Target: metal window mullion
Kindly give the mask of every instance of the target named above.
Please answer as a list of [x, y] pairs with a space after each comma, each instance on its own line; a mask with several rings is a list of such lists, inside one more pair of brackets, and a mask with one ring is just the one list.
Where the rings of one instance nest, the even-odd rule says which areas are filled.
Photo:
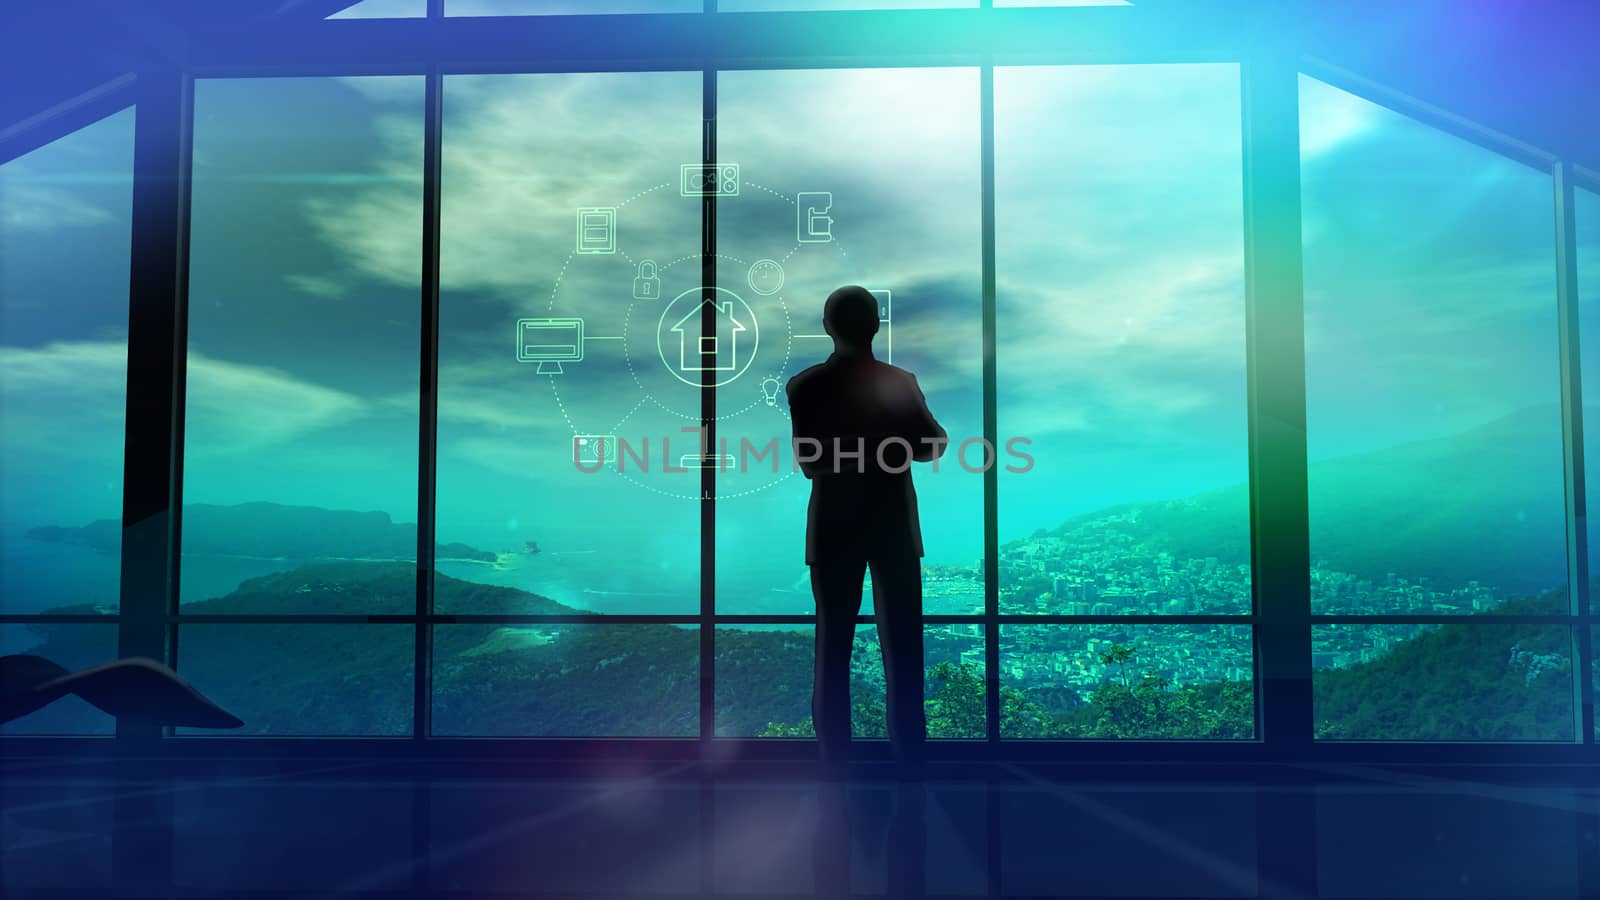
[[[714, 737], [715, 617], [715, 470], [710, 466], [701, 469], [700, 532], [700, 641], [699, 682], [700, 737], [703, 743]], [[715, 166], [717, 158], [717, 70], [708, 67], [702, 70], [702, 163]], [[716, 196], [708, 192], [702, 199], [702, 230], [701, 273], [702, 291], [716, 286]], [[716, 372], [702, 371], [700, 424], [707, 451], [716, 444]], [[701, 335], [715, 334], [716, 322], [710, 307], [702, 309]]]
[[1306, 456], [1306, 413], [1298, 89], [1298, 69], [1287, 56], [1262, 53], [1241, 63], [1241, 88], [1249, 473], [1252, 579], [1255, 613], [1260, 617], [1255, 636], [1261, 739], [1277, 752], [1294, 753], [1308, 748], [1314, 737], [1311, 672], [1309, 539]]
[[1564, 482], [1567, 517], [1567, 545], [1569, 612], [1575, 617], [1571, 631], [1577, 675], [1573, 680], [1576, 736], [1580, 743], [1594, 744], [1594, 703], [1592, 630], [1588, 623], [1590, 598], [1586, 511], [1586, 473], [1581, 380], [1582, 366], [1577, 261], [1574, 180], [1571, 163], [1563, 161], [1552, 166], [1554, 197], [1560, 375], [1562, 406]]
[[[991, 447], [998, 446], [997, 409], [995, 217], [994, 154], [994, 66], [987, 61], [980, 68], [980, 158], [982, 321], [982, 426], [985, 438]], [[984, 582], [986, 739], [993, 744], [1000, 740], [999, 644], [998, 497], [998, 466], [988, 466], [984, 473]]]
[[[699, 688], [700, 757], [710, 759], [711, 742], [715, 736], [715, 516], [714, 495], [716, 470], [707, 466], [701, 470], [702, 486], [700, 545]], [[697, 796], [701, 839], [698, 843], [697, 869], [702, 893], [710, 896], [716, 889], [716, 851], [710, 836], [716, 833], [716, 799], [714, 782], [704, 777], [698, 784]], [[702, 72], [702, 154], [704, 163], [714, 165], [717, 158], [717, 71], [708, 63]], [[701, 263], [702, 285], [716, 285], [716, 196], [708, 193], [702, 200], [702, 248]], [[715, 387], [703, 385], [701, 415], [705, 441], [714, 441]], [[715, 324], [708, 312], [702, 312], [702, 337], [709, 326], [714, 334]], [[704, 14], [715, 14], [717, 0], [704, 0]], [[702, 372], [703, 384], [708, 380], [714, 385], [711, 372]]]
[[[166, 67], [140, 71], [136, 80], [128, 318], [126, 402], [117, 655], [150, 657], [176, 664], [169, 618], [177, 609], [181, 522], [187, 323], [192, 131], [192, 80], [181, 69]], [[136, 757], [160, 751], [163, 727], [119, 718], [116, 724], [115, 794], [111, 804], [111, 867], [117, 883], [171, 883], [173, 863], [172, 795], [168, 791], [152, 790]]]
[[433, 606], [436, 537], [437, 411], [439, 348], [439, 284], [442, 123], [442, 74], [436, 66], [425, 75], [424, 142], [422, 216], [421, 316], [420, 325], [417, 530], [415, 604], [413, 738], [425, 741], [431, 733], [431, 658], [432, 628], [429, 619]]
[[[140, 71], [136, 85], [132, 213], [118, 657], [140, 656], [177, 662], [169, 652], [168, 618], [177, 608], [180, 554], [188, 289], [189, 208], [192, 138], [192, 80], [178, 69]], [[118, 721], [117, 736], [124, 741], [155, 740], [162, 735], [158, 726]]]

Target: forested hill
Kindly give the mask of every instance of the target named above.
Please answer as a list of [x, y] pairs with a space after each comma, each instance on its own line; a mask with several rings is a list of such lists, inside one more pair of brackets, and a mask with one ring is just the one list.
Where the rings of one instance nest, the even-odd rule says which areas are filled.
[[[436, 734], [469, 736], [679, 736], [698, 735], [699, 634], [696, 628], [657, 624], [540, 624], [532, 625], [440, 624], [434, 628], [433, 717]], [[1497, 625], [1486, 615], [1410, 637], [1380, 659], [1316, 674], [1317, 733], [1325, 739], [1569, 740], [1572, 734], [1571, 677], [1566, 628], [1532, 625]], [[409, 731], [414, 628], [409, 624], [357, 622], [347, 624], [195, 625], [182, 631], [179, 666], [185, 677], [245, 720], [247, 734], [403, 734]], [[1253, 731], [1249, 687], [1224, 684], [1177, 687], [1174, 693], [1147, 694], [1135, 655], [1132, 693], [1109, 678], [1085, 706], [1056, 710], [1038, 706], [1023, 686], [1006, 688], [1006, 732], [1013, 737], [1248, 737]], [[809, 632], [723, 628], [716, 635], [718, 734], [760, 735], [774, 723], [801, 723], [808, 719], [812, 650]], [[230, 595], [186, 605], [185, 613], [208, 615], [362, 615], [386, 598], [412, 595], [416, 574], [412, 564], [346, 562], [316, 565], [248, 580]], [[550, 599], [509, 587], [482, 585], [438, 575], [435, 586], [437, 608], [455, 615], [561, 615], [579, 612]], [[44, 641], [32, 652], [76, 666], [92, 664], [105, 654], [93, 629], [63, 624], [30, 625]], [[931, 723], [944, 736], [959, 736], [949, 710], [981, 709], [981, 679], [976, 671], [930, 683], [934, 690]], [[88, 707], [62, 704], [35, 715], [31, 728], [72, 727], [105, 718]], [[929, 631], [927, 656], [929, 667], [959, 667], [960, 647]], [[881, 719], [881, 687], [857, 679], [855, 691]], [[1508, 602], [1503, 612], [1543, 609], [1549, 597]]]
[[[1332, 568], [1381, 582], [1389, 571], [1412, 580], [1426, 576], [1438, 584], [1463, 585], [1473, 579], [1495, 587], [1501, 596], [1519, 597], [1544, 591], [1565, 580], [1564, 501], [1561, 477], [1560, 418], [1554, 407], [1532, 407], [1456, 434], [1313, 463], [1308, 474], [1312, 555]], [[1216, 557], [1225, 564], [1248, 563], [1249, 496], [1246, 484], [1220, 490], [1169, 501], [1128, 504], [1076, 516], [1047, 532], [1058, 536], [1093, 529], [1109, 521], [1136, 519], [1137, 538], [1152, 549], [1165, 550], [1178, 559]]]
[[[1505, 602], [1492, 613], [1417, 633], [1414, 626], [1359, 626], [1397, 629], [1412, 636], [1377, 659], [1319, 672], [1314, 680], [1316, 729], [1320, 738], [1382, 740], [1571, 741], [1574, 726], [1570, 629], [1564, 626], [1524, 624], [1492, 624], [1498, 615], [1539, 615], [1566, 602], [1563, 595], [1548, 594]], [[1600, 579], [1590, 589], [1600, 589]]]
[[[414, 559], [416, 554], [417, 528], [414, 523], [394, 523], [386, 512], [332, 510], [309, 506], [289, 506], [261, 501], [229, 506], [186, 504], [183, 509], [183, 547], [185, 554], [300, 560], [335, 559]], [[40, 526], [27, 532], [29, 539], [85, 546], [105, 552], [117, 552], [121, 541], [121, 521], [99, 520], [80, 527]], [[436, 558], [495, 561], [495, 554], [458, 543], [436, 545]]]
[[[555, 624], [521, 625], [440, 624], [434, 628], [433, 718], [437, 734], [481, 736], [692, 736], [698, 735], [699, 635], [697, 628], [658, 624]], [[402, 734], [410, 729], [413, 625], [357, 622], [347, 624], [195, 625], [182, 630], [178, 669], [194, 685], [245, 720], [244, 734]], [[185, 615], [361, 615], [392, 610], [395, 597], [414, 597], [415, 566], [402, 562], [340, 562], [318, 564], [247, 580], [229, 595], [184, 605]], [[728, 630], [717, 634], [719, 733], [756, 735], [771, 721], [795, 721], [809, 714], [811, 642], [809, 632]], [[509, 587], [478, 584], [436, 574], [435, 609], [455, 615], [564, 615], [584, 612], [539, 595]], [[53, 624], [29, 625], [44, 641], [30, 652], [77, 666], [98, 661], [113, 644], [102, 647], [95, 629]], [[33, 728], [72, 727], [104, 716], [86, 706], [62, 705], [35, 715]]]

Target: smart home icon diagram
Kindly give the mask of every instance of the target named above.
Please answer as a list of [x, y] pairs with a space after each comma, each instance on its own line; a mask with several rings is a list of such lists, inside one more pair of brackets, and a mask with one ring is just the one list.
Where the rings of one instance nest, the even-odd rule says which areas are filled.
[[[539, 377], [571, 432], [572, 463], [588, 469], [614, 455], [614, 435], [660, 432], [660, 421], [700, 421], [705, 414], [704, 389], [718, 389], [714, 416], [728, 435], [763, 435], [786, 429], [789, 412], [781, 393], [786, 378], [826, 356], [830, 346], [820, 320], [827, 289], [842, 283], [865, 282], [879, 303], [879, 356], [893, 362], [892, 296], [844, 246], [852, 216], [848, 198], [826, 190], [778, 189], [734, 162], [690, 163], [662, 173], [661, 182], [611, 196], [586, 196], [570, 212], [567, 252], [546, 292], [541, 285], [516, 318], [516, 359]], [[675, 242], [682, 230], [657, 227], [701, 212], [707, 202], [726, 203], [740, 224], [716, 250], [715, 280], [705, 275], [706, 253], [686, 253]], [[616, 470], [617, 476], [655, 492], [697, 500], [702, 495], [701, 480]], [[768, 477], [729, 474], [721, 499], [753, 494], [786, 479], [792, 472], [770, 472]], [[721, 460], [709, 454], [703, 459], [681, 459], [679, 470], [722, 469]]]
[[[743, 374], [757, 355], [760, 339], [760, 328], [755, 312], [739, 294], [724, 287], [696, 287], [679, 294], [663, 308], [657, 327], [656, 339], [658, 352], [664, 365], [680, 381], [698, 387], [725, 385]], [[716, 380], [709, 383], [705, 377], [706, 372], [716, 373]]]

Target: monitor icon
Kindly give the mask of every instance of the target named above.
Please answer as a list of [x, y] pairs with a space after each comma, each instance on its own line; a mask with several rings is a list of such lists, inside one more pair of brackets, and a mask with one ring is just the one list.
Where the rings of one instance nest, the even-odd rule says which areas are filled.
[[614, 207], [596, 208], [585, 208], [581, 207], [576, 209], [576, 254], [611, 254], [616, 252], [617, 247], [616, 236], [617, 212]]
[[584, 319], [573, 317], [556, 318], [525, 318], [517, 320], [517, 358], [519, 362], [538, 363], [536, 373], [542, 375], [558, 375], [563, 373], [562, 362], [577, 362], [584, 358]]

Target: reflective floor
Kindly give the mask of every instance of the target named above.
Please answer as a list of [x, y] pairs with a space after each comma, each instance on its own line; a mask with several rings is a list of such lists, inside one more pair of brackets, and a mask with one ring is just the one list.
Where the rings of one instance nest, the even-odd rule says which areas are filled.
[[676, 763], [579, 777], [536, 764], [475, 766], [470, 777], [437, 763], [426, 773], [347, 761], [277, 765], [272, 773], [206, 765], [204, 775], [141, 772], [131, 763], [110, 774], [102, 764], [15, 760], [0, 764], [0, 889], [8, 897], [440, 896], [458, 897], [971, 897], [1576, 898], [1596, 895], [1600, 783], [1586, 776], [1495, 772], [1494, 780], [1371, 769], [1273, 769], [1223, 775], [1162, 769], [1145, 776], [1067, 768], [1051, 772], [1000, 765], [904, 781], [869, 773], [821, 783], [800, 767], [753, 776]]

